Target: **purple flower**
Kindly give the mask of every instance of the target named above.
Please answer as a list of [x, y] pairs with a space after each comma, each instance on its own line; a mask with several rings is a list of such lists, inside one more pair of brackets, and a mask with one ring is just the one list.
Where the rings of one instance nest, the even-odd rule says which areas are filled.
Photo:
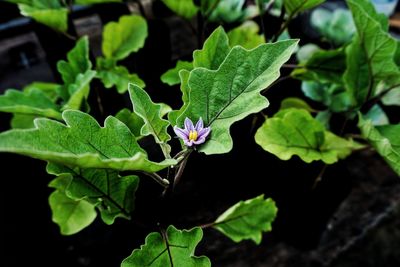
[[178, 137], [179, 137], [183, 140], [185, 145], [189, 147], [193, 146], [194, 145], [198, 145], [204, 143], [211, 130], [210, 127], [204, 127], [202, 118], [200, 118], [198, 122], [197, 121], [196, 126], [194, 126], [192, 121], [188, 118], [186, 118], [184, 122], [184, 129], [180, 128], [176, 126], [175, 125], [174, 130]]

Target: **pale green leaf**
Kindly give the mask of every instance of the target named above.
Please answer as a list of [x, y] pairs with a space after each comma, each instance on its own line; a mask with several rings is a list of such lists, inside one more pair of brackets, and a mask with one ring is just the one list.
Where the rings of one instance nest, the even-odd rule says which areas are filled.
[[71, 84], [69, 84], [68, 89], [68, 93], [70, 96], [68, 100], [63, 106], [62, 110], [71, 109], [80, 109], [82, 106], [84, 102], [88, 97], [90, 90], [90, 84], [97, 72], [89, 70], [86, 73], [77, 75], [75, 83]]
[[165, 233], [159, 233], [155, 232], [151, 233], [146, 237], [145, 244], [140, 247], [140, 249], [135, 249], [129, 257], [122, 262], [121, 267], [137, 267], [141, 266], [164, 267], [184, 266], [185, 267], [210, 267], [212, 262], [205, 256], [201, 256], [199, 257], [194, 255], [195, 249], [198, 244], [201, 240], [203, 235], [201, 228], [197, 227], [190, 230], [178, 230], [172, 225], [167, 228]]
[[104, 27], [103, 34], [102, 50], [105, 57], [108, 58], [112, 58], [116, 60], [120, 60], [125, 58], [131, 53], [136, 52], [143, 47], [148, 34], [147, 24], [145, 19], [137, 15], [121, 16], [118, 22], [110, 22]]
[[218, 217], [213, 226], [216, 229], [220, 231], [234, 241], [239, 242], [246, 239], [252, 239], [256, 244], [260, 244], [262, 237], [262, 233], [271, 231], [272, 227], [271, 225], [275, 218], [277, 213], [277, 209], [274, 201], [269, 198], [264, 200], [264, 194], [257, 197], [245, 201], [241, 201], [231, 207]]
[[263, 44], [252, 50], [247, 50], [238, 46], [234, 47], [218, 69], [219, 70], [211, 70], [203, 68], [196, 68], [190, 74], [188, 83], [190, 88], [189, 99], [187, 106], [183, 113], [178, 119], [178, 126], [183, 125], [183, 121], [187, 117], [196, 122], [200, 117], [203, 118], [205, 125], [211, 127], [211, 135], [207, 142], [198, 149], [207, 154], [217, 154], [229, 152], [232, 148], [233, 143], [230, 134], [230, 128], [233, 123], [244, 118], [250, 114], [258, 112], [267, 107], [269, 103], [267, 99], [259, 93], [273, 83], [279, 76], [279, 69], [289, 58], [297, 44], [295, 40], [279, 41], [273, 44]]
[[0, 95], [0, 111], [4, 112], [8, 112], [29, 115], [34, 115], [47, 117], [56, 119], [61, 120], [61, 114], [59, 111], [60, 107], [58, 105], [54, 104], [52, 100], [47, 97], [43, 92], [37, 89], [26, 92], [22, 92], [18, 90], [8, 89], [4, 95]]
[[316, 112], [308, 103], [303, 100], [299, 98], [294, 97], [291, 97], [283, 99], [280, 106], [280, 110], [284, 109], [293, 108], [304, 109], [310, 112]]
[[385, 23], [381, 16], [377, 14], [370, 2], [365, 0], [348, 0], [347, 2], [352, 14], [357, 29], [357, 33], [351, 44], [346, 48], [347, 60], [347, 67], [343, 79], [347, 89], [353, 96], [359, 107], [372, 96], [375, 95], [375, 91], [379, 82], [383, 80], [390, 86], [395, 84], [400, 83], [400, 73], [398, 68], [393, 59], [395, 53], [397, 49], [397, 41], [389, 35], [387, 31], [387, 19]]
[[104, 127], [102, 127], [89, 115], [79, 111], [67, 110], [62, 115], [67, 125], [48, 119], [39, 119], [35, 120], [36, 129], [18, 130], [11, 130], [0, 134], [0, 151], [5, 152], [11, 152], [65, 165], [70, 165], [82, 168], [108, 168], [118, 170], [134, 170], [150, 172], [155, 172], [167, 167], [176, 163], [174, 160], [165, 160], [160, 163], [149, 161], [145, 152], [138, 144], [134, 135], [132, 134], [127, 126], [115, 118], [110, 116], [104, 121]]
[[76, 233], [80, 231], [90, 225], [95, 219], [97, 215], [94, 205], [91, 204], [84, 200], [75, 200], [69, 197], [65, 193], [65, 189], [70, 180], [70, 176], [60, 176], [51, 182], [49, 186], [56, 188], [57, 190], [52, 193], [49, 198], [49, 202], [52, 212], [52, 219], [60, 228], [61, 233], [64, 235], [71, 235]]
[[381, 100], [384, 105], [391, 106], [391, 105], [400, 106], [400, 87], [396, 87], [391, 90], [382, 97]]
[[80, 5], [85, 5], [94, 4], [105, 3], [122, 2], [124, 1], [122, 0], [74, 0], [75, 4]]
[[256, 142], [265, 150], [277, 156], [282, 160], [288, 160], [294, 155], [298, 156], [304, 161], [308, 163], [317, 160], [321, 160], [327, 164], [331, 164], [350, 155], [353, 150], [363, 147], [350, 139], [348, 140], [341, 138], [326, 130], [322, 124], [311, 116], [306, 110], [300, 109], [286, 109], [279, 112], [272, 118], [267, 118], [265, 122], [257, 131], [255, 137]]
[[295, 14], [297, 14], [306, 10], [311, 9], [325, 2], [325, 0], [283, 0], [283, 1], [285, 7], [286, 13], [290, 15]]
[[34, 90], [39, 90], [43, 92], [51, 101], [55, 102], [58, 98], [59, 97], [57, 91], [60, 86], [59, 84], [43, 82], [34, 82], [30, 84], [29, 84], [23, 88], [23, 91], [28, 93]]
[[[245, 0], [220, 0], [217, 6], [214, 6], [211, 10], [208, 20], [212, 22], [227, 23], [231, 23], [243, 21], [247, 18], [255, 17], [258, 11], [256, 6], [252, 5], [245, 7]], [[215, 0], [212, 4], [215, 5]]]
[[252, 49], [263, 43], [265, 43], [265, 39], [263, 35], [259, 35], [258, 32], [259, 32], [259, 28], [258, 24], [253, 21], [246, 21], [241, 25], [233, 29], [227, 33], [229, 39], [229, 43], [231, 47], [238, 45], [239, 45], [247, 49]]
[[185, 70], [190, 71], [193, 69], [193, 63], [191, 62], [184, 61], [178, 60], [175, 67], [174, 68], [169, 70], [162, 75], [161, 77], [161, 81], [171, 86], [181, 83], [179, 73], [181, 70]]
[[377, 104], [376, 104], [364, 115], [364, 119], [369, 120], [371, 121], [374, 126], [386, 125], [389, 124], [389, 120], [386, 114], [382, 108]]
[[100, 209], [102, 220], [107, 224], [112, 224], [117, 217], [130, 219], [131, 214], [134, 209], [135, 195], [139, 182], [139, 178], [135, 175], [120, 177], [117, 171], [104, 169], [86, 169], [74, 168], [51, 163], [47, 167], [47, 172], [59, 177], [68, 176], [70, 179], [65, 189], [66, 196], [75, 200], [84, 200]]
[[167, 129], [170, 124], [168, 120], [162, 119], [161, 111], [162, 105], [153, 103], [151, 99], [147, 93], [141, 88], [133, 84], [129, 84], [129, 93], [130, 97], [133, 107], [133, 111], [144, 120], [144, 124], [141, 129], [141, 135], [145, 136], [152, 135], [157, 143], [160, 145], [165, 156], [169, 157], [171, 149], [167, 143], [171, 138], [167, 131]]
[[362, 134], [377, 151], [385, 160], [400, 177], [400, 124], [394, 125], [390, 125], [380, 126], [374, 127], [372, 121], [364, 119], [360, 114], [359, 117], [359, 121], [358, 125], [360, 129]]
[[223, 28], [221, 26], [214, 30], [213, 32], [207, 39], [204, 44], [202, 50], [195, 50], [193, 54], [193, 64], [194, 68], [202, 67], [207, 69], [214, 70], [218, 69], [228, 54], [230, 50], [228, 37]]
[[12, 129], [25, 129], [34, 128], [34, 119], [38, 118], [37, 117], [36, 115], [17, 114], [13, 114], [13, 116], [10, 123]]
[[176, 14], [183, 17], [187, 19], [190, 19], [195, 16], [198, 10], [198, 7], [194, 4], [193, 0], [162, 0], [163, 3]]

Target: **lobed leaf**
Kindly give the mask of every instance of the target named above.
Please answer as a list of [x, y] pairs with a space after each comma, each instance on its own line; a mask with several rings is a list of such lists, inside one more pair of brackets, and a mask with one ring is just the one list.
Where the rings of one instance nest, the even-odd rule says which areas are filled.
[[191, 62], [184, 61], [178, 60], [175, 67], [172, 69], [171, 69], [166, 72], [160, 77], [162, 82], [171, 86], [181, 83], [179, 74], [181, 70], [185, 70], [190, 71], [193, 69], [193, 63]]
[[183, 18], [189, 19], [193, 18], [196, 14], [198, 10], [198, 7], [194, 4], [193, 0], [162, 0], [162, 1], [167, 7], [180, 16], [185, 17]]

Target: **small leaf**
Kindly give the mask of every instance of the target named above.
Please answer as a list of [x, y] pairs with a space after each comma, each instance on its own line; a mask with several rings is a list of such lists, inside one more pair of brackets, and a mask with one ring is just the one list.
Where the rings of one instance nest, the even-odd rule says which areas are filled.
[[61, 5], [60, 0], [9, 0], [9, 2], [17, 3], [21, 13], [24, 16], [30, 17], [36, 21], [45, 25], [57, 31], [66, 32], [68, 27], [67, 18], [68, 13], [68, 9]]
[[71, 109], [80, 109], [85, 100], [87, 99], [90, 91], [90, 84], [97, 72], [89, 70], [86, 73], [77, 75], [75, 83], [71, 84], [69, 84], [68, 89], [68, 93], [70, 96], [68, 100], [63, 106], [62, 110]]
[[52, 212], [52, 219], [60, 228], [61, 233], [64, 235], [71, 235], [76, 233], [80, 231], [90, 225], [95, 219], [97, 215], [94, 205], [91, 204], [84, 200], [75, 200], [65, 195], [65, 189], [70, 180], [70, 176], [60, 176], [51, 182], [49, 186], [56, 188], [58, 189], [52, 193], [49, 198], [49, 202]]
[[129, 128], [133, 135], [135, 135], [136, 139], [138, 140], [142, 137], [141, 132], [141, 128], [143, 127], [144, 123], [143, 119], [140, 116], [126, 108], [124, 108], [117, 113], [115, 117], [122, 122]]
[[61, 114], [59, 111], [59, 106], [53, 103], [53, 101], [47, 97], [45, 93], [37, 89], [32, 89], [27, 92], [23, 92], [12, 89], [8, 89], [4, 95], [0, 95], [0, 111], [5, 112], [9, 112], [27, 115], [34, 115], [47, 117], [56, 119], [61, 120]]
[[169, 121], [162, 119], [161, 113], [161, 109], [162, 105], [153, 103], [151, 99], [147, 93], [141, 88], [133, 84], [129, 84], [129, 93], [130, 97], [133, 107], [133, 111], [144, 120], [144, 124], [141, 129], [141, 135], [145, 136], [152, 135], [157, 143], [159, 144], [163, 151], [165, 156], [169, 157], [171, 149], [167, 143], [171, 138], [167, 131], [168, 126], [170, 125]]
[[127, 126], [115, 118], [110, 116], [104, 121], [104, 127], [102, 127], [89, 115], [79, 111], [71, 110], [66, 110], [62, 115], [67, 125], [47, 119], [39, 119], [35, 120], [36, 129], [18, 130], [11, 130], [0, 134], [0, 151], [16, 153], [44, 160], [62, 164], [76, 166], [82, 168], [108, 168], [118, 170], [138, 170], [149, 172], [155, 172], [167, 167], [176, 163], [176, 160], [165, 160], [160, 163], [153, 162], [148, 160], [146, 152], [139, 146], [134, 135], [132, 134]]
[[111, 59], [120, 60], [126, 58], [131, 52], [136, 52], [143, 47], [148, 34], [147, 24], [145, 19], [137, 15], [121, 16], [118, 22], [110, 22], [104, 27], [102, 48], [104, 56]]
[[331, 164], [350, 155], [352, 150], [361, 148], [362, 146], [355, 142], [341, 138], [326, 130], [322, 124], [311, 116], [306, 110], [300, 109], [286, 109], [279, 112], [272, 118], [268, 118], [265, 122], [257, 131], [255, 137], [256, 142], [265, 150], [277, 156], [282, 160], [288, 160], [294, 155], [298, 156], [307, 163], [317, 160], [321, 160], [327, 164]]
[[139, 179], [137, 176], [132, 175], [123, 177], [119, 176], [117, 171], [104, 169], [87, 169], [73, 168], [51, 163], [47, 167], [47, 172], [59, 177], [68, 176], [71, 178], [68, 184], [65, 188], [65, 192], [68, 197], [74, 200], [84, 200], [100, 209], [102, 220], [107, 224], [112, 224], [117, 217], [129, 219], [131, 214], [134, 209], [135, 193], [138, 187]]
[[233, 47], [237, 45], [241, 46], [247, 49], [252, 49], [263, 43], [265, 43], [265, 39], [263, 35], [259, 35], [258, 32], [259, 32], [259, 28], [258, 24], [253, 21], [246, 21], [241, 25], [235, 28], [228, 32], [229, 44], [232, 48]]
[[281, 103], [280, 110], [284, 109], [293, 108], [304, 109], [310, 112], [314, 112], [317, 110], [315, 110], [303, 100], [299, 98], [291, 97], [287, 98], [285, 98]]
[[141, 266], [164, 267], [184, 266], [187, 267], [211, 267], [211, 262], [206, 256], [194, 256], [195, 249], [197, 245], [201, 240], [203, 235], [201, 228], [196, 227], [188, 231], [186, 230], [178, 230], [172, 225], [167, 228], [165, 235], [155, 232], [151, 233], [146, 237], [145, 244], [140, 247], [140, 249], [135, 249], [129, 257], [122, 262], [121, 267], [136, 267]]
[[382, 108], [377, 104], [376, 104], [364, 115], [364, 119], [369, 120], [371, 121], [374, 126], [386, 125], [389, 124], [389, 120], [386, 114]]
[[128, 90], [128, 84], [133, 83], [141, 87], [145, 87], [144, 81], [140, 79], [140, 77], [136, 73], [130, 74], [129, 71], [123, 66], [118, 66], [114, 64], [108, 66], [102, 62], [107, 61], [107, 59], [97, 58], [97, 78], [101, 79], [101, 80], [106, 88], [110, 88], [116, 86], [118, 93], [123, 94]]
[[209, 154], [217, 154], [229, 152], [232, 148], [232, 139], [229, 132], [231, 125], [235, 122], [244, 118], [250, 114], [258, 112], [267, 107], [269, 103], [267, 99], [260, 94], [261, 90], [265, 89], [275, 81], [279, 76], [279, 70], [283, 63], [287, 61], [292, 53], [297, 44], [296, 40], [279, 41], [273, 44], [263, 44], [252, 50], [247, 50], [238, 46], [234, 47], [218, 69], [219, 70], [211, 70], [203, 68], [197, 68], [191, 71], [188, 83], [190, 88], [189, 101], [183, 104], [187, 106], [183, 113], [178, 119], [178, 125], [183, 125], [183, 121], [187, 117], [194, 121], [201, 117], [207, 127], [211, 127], [211, 135], [207, 142], [200, 147], [200, 151]]
[[372, 121], [364, 119], [360, 113], [359, 117], [359, 121], [358, 125], [360, 129], [362, 134], [368, 141], [377, 151], [398, 175], [400, 176], [400, 124], [394, 125], [390, 125], [380, 126], [374, 127]]
[[24, 87], [23, 91], [27, 93], [29, 93], [32, 91], [38, 90], [41, 91], [54, 103], [59, 97], [57, 93], [57, 91], [60, 86], [59, 84], [43, 82], [34, 82]]
[[185, 70], [190, 71], [193, 69], [193, 64], [192, 62], [182, 61], [178, 60], [175, 67], [174, 68], [169, 70], [162, 75], [161, 77], [161, 81], [171, 86], [178, 84], [182, 81], [180, 81], [179, 73], [181, 70]]
[[170, 9], [175, 13], [187, 19], [190, 19], [195, 16], [198, 10], [198, 8], [193, 2], [193, 0], [162, 0], [163, 3]]
[[105, 3], [122, 2], [124, 1], [122, 0], [74, 0], [75, 4], [80, 5], [85, 5], [94, 4]]
[[195, 50], [193, 54], [193, 64], [194, 68], [202, 67], [207, 69], [214, 70], [218, 69], [230, 51], [229, 40], [227, 35], [222, 27], [220, 26], [208, 37], [203, 46], [202, 50]]
[[291, 14], [297, 14], [306, 10], [311, 9], [323, 3], [326, 0], [283, 0], [286, 12], [288, 14], [294, 16]]
[[262, 232], [268, 232], [272, 229], [271, 225], [275, 218], [277, 213], [277, 209], [274, 201], [269, 198], [264, 200], [264, 194], [257, 197], [245, 201], [241, 201], [231, 207], [218, 217], [213, 226], [213, 228], [217, 229], [230, 238], [235, 242], [239, 242], [246, 239], [252, 239], [256, 244], [260, 244], [262, 239]]

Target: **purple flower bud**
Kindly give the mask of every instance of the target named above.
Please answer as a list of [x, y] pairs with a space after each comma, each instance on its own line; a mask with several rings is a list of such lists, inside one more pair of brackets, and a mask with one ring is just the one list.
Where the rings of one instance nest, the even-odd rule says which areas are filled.
[[188, 118], [186, 118], [184, 122], [184, 127], [183, 129], [176, 126], [175, 125], [174, 130], [178, 137], [179, 137], [183, 140], [185, 145], [189, 147], [191, 147], [194, 145], [199, 145], [205, 142], [205, 141], [211, 130], [210, 127], [204, 127], [202, 118], [199, 119], [199, 120], [194, 127], [194, 125], [192, 121]]

